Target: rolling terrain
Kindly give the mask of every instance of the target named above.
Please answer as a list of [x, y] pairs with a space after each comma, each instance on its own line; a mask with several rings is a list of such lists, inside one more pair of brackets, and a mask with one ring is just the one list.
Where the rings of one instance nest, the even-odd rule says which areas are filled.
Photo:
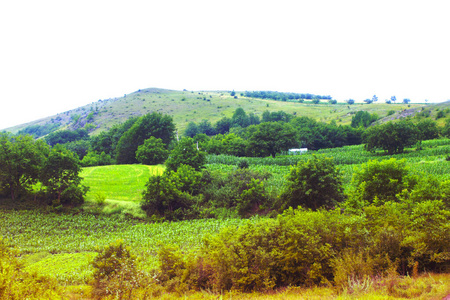
[[330, 104], [324, 99], [318, 104], [312, 104], [309, 100], [302, 103], [293, 100], [279, 101], [245, 97], [238, 91], [234, 97], [227, 91], [178, 91], [153, 88], [149, 88], [127, 94], [122, 97], [100, 100], [87, 105], [38, 120], [4, 129], [12, 133], [17, 133], [27, 127], [36, 125], [45, 126], [53, 126], [59, 129], [76, 129], [86, 126], [93, 135], [110, 128], [115, 124], [122, 123], [131, 117], [139, 116], [153, 112], [159, 112], [172, 116], [179, 132], [183, 132], [189, 122], [199, 122], [203, 119], [208, 119], [212, 124], [224, 117], [231, 117], [236, 109], [240, 107], [244, 109], [246, 113], [253, 113], [260, 117], [264, 111], [274, 112], [281, 110], [294, 115], [311, 117], [319, 121], [328, 123], [334, 121], [338, 124], [349, 124], [354, 113], [360, 110], [376, 113], [382, 119], [381, 122], [402, 117], [413, 116], [425, 109], [430, 110], [430, 116], [434, 117], [439, 110], [446, 110], [450, 103], [432, 104], [427, 105], [421, 104], [387, 104], [380, 101], [375, 104], [368, 104], [356, 103], [352, 105], [342, 102], [335, 104]]

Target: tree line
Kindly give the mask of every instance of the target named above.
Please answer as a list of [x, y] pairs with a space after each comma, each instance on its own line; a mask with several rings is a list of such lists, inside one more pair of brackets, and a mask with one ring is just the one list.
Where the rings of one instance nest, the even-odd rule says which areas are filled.
[[244, 96], [248, 97], [264, 99], [278, 100], [280, 101], [295, 100], [307, 100], [318, 99], [331, 100], [332, 98], [331, 96], [327, 95], [326, 96], [307, 93], [286, 93], [274, 91], [245, 91]]

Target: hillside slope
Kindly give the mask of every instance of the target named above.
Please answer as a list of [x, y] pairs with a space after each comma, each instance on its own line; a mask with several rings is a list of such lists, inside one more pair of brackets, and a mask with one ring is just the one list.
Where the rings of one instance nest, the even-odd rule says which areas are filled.
[[286, 101], [287, 102], [244, 97], [237, 91], [236, 98], [231, 96], [229, 91], [178, 91], [153, 88], [141, 90], [116, 98], [102, 100], [71, 110], [28, 123], [5, 129], [10, 132], [17, 133], [24, 128], [35, 125], [74, 129], [87, 126], [91, 134], [96, 134], [126, 120], [131, 117], [139, 116], [156, 111], [172, 116], [179, 132], [183, 132], [189, 122], [199, 122], [204, 119], [208, 119], [212, 124], [224, 117], [231, 117], [237, 108], [241, 107], [248, 113], [254, 113], [260, 117], [264, 111], [284, 111], [299, 116], [308, 116], [323, 122], [329, 122], [334, 121], [338, 124], [349, 124], [352, 116], [356, 111], [363, 110], [377, 114], [381, 117], [387, 116], [389, 111], [394, 110], [399, 117], [405, 109], [414, 109], [414, 113], [419, 111], [423, 104], [387, 104], [383, 103], [371, 104], [361, 104], [347, 105], [346, 103], [330, 104], [323, 99], [320, 104], [313, 104], [307, 101], [303, 103]]

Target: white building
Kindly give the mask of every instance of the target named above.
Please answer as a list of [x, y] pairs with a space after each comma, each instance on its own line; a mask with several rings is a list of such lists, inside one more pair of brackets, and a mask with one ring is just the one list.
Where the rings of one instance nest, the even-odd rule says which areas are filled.
[[288, 152], [290, 155], [296, 155], [305, 153], [309, 150], [306, 148], [301, 148], [295, 149], [295, 148], [293, 149], [289, 149]]

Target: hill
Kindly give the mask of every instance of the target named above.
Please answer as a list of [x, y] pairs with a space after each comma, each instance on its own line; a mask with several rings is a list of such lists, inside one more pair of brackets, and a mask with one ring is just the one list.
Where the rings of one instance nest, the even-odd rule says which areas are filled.
[[428, 105], [420, 104], [388, 104], [384, 103], [368, 104], [356, 103], [352, 105], [343, 102], [335, 104], [330, 104], [324, 99], [317, 105], [308, 100], [301, 103], [297, 100], [278, 101], [248, 97], [243, 97], [244, 93], [236, 92], [236, 96], [231, 96], [229, 91], [179, 91], [153, 88], [149, 88], [127, 94], [122, 97], [100, 100], [81, 107], [38, 120], [4, 129], [15, 134], [26, 128], [45, 130], [50, 131], [63, 128], [74, 129], [85, 127], [94, 135], [110, 128], [115, 124], [121, 123], [132, 117], [139, 116], [156, 111], [172, 116], [179, 132], [183, 132], [189, 122], [197, 122], [207, 118], [212, 124], [224, 117], [231, 117], [237, 107], [241, 107], [248, 113], [253, 113], [259, 116], [266, 110], [270, 112], [281, 110], [299, 116], [308, 116], [323, 122], [329, 122], [334, 121], [338, 124], [349, 124], [352, 116], [356, 111], [363, 110], [376, 114], [386, 120], [419, 113], [426, 107], [432, 116], [436, 115], [439, 110], [447, 109], [448, 103]]

